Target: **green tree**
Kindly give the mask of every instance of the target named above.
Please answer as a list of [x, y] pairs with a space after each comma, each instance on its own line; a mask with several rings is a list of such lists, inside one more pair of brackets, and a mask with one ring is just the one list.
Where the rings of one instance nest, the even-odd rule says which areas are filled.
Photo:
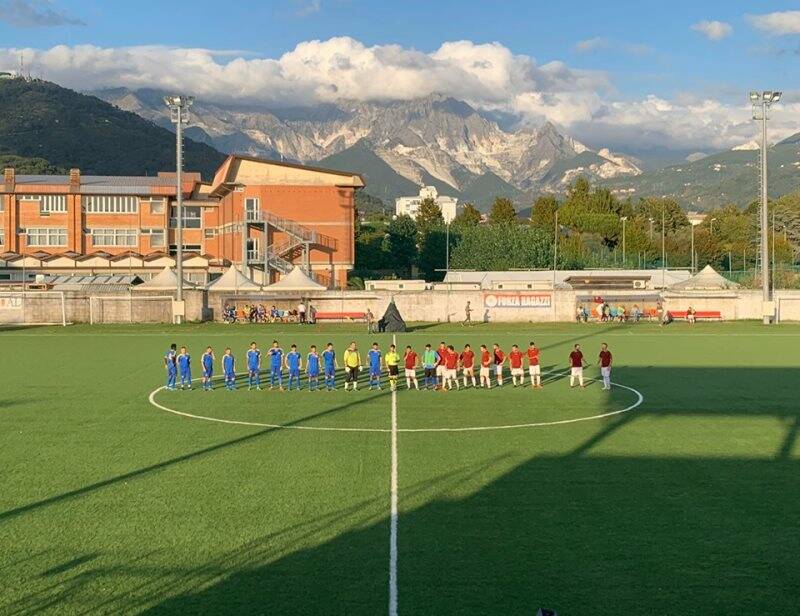
[[553, 234], [529, 225], [519, 225], [514, 222], [505, 224], [481, 225], [463, 230], [457, 244], [451, 248], [451, 268], [486, 270], [506, 270], [518, 268], [531, 269], [552, 267], [553, 249]]
[[384, 243], [384, 249], [387, 254], [388, 261], [401, 277], [410, 277], [412, 265], [416, 262], [418, 252], [417, 245], [417, 225], [413, 219], [406, 215], [400, 215], [393, 219], [388, 227]]
[[517, 219], [515, 210], [511, 200], [505, 197], [496, 197], [493, 202], [488, 218], [489, 222], [494, 225], [503, 224], [516, 223]]
[[559, 205], [558, 199], [553, 195], [542, 195], [535, 200], [532, 208], [531, 217], [531, 224], [536, 227], [549, 230], [554, 229], [555, 221], [555, 215]]
[[465, 228], [478, 225], [481, 221], [481, 215], [478, 209], [471, 203], [467, 202], [464, 205], [461, 211], [455, 218], [452, 223], [453, 226], [459, 228]]
[[421, 201], [416, 218], [417, 231], [419, 243], [421, 244], [429, 230], [443, 225], [444, 221], [441, 210], [433, 198], [426, 198]]
[[[419, 267], [426, 280], [431, 281], [442, 281], [446, 264], [446, 230], [443, 225], [428, 230], [420, 245], [419, 254]], [[451, 233], [451, 242], [453, 239], [453, 234]]]

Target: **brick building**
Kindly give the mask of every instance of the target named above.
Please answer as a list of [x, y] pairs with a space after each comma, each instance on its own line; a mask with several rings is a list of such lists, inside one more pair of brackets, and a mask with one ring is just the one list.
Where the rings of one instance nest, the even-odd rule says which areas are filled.
[[[344, 285], [354, 261], [354, 192], [365, 185], [359, 174], [233, 155], [227, 158], [210, 182], [203, 182], [197, 173], [182, 174], [184, 268], [188, 279], [198, 283], [209, 282], [233, 262], [258, 282], [274, 281], [298, 263], [328, 287]], [[33, 280], [37, 274], [78, 274], [133, 273], [145, 278], [176, 262], [175, 173], [160, 173], [155, 177], [84, 176], [75, 168], [66, 176], [20, 175], [6, 168], [0, 191], [0, 280]]]

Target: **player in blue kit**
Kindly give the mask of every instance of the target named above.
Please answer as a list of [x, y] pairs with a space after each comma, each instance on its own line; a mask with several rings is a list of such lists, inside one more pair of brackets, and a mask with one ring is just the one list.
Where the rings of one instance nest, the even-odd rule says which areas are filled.
[[320, 369], [320, 358], [315, 345], [311, 345], [310, 350], [307, 356], [306, 367], [309, 389], [310, 391], [314, 391], [318, 389]]
[[297, 350], [297, 345], [292, 344], [290, 348], [290, 352], [285, 355], [285, 364], [289, 374], [288, 381], [288, 390], [291, 391], [294, 382], [296, 385], [296, 390], [301, 390], [300, 375], [302, 362], [300, 353]]
[[373, 390], [374, 388], [381, 389], [380, 381], [381, 371], [381, 361], [382, 355], [378, 343], [374, 342], [371, 349], [368, 351], [369, 375], [369, 389]]
[[176, 359], [177, 353], [177, 345], [173, 342], [165, 355], [164, 360], [167, 378], [166, 389], [175, 391], [176, 387], [177, 367]]
[[212, 391], [213, 387], [212, 384], [213, 370], [214, 356], [212, 347], [208, 346], [201, 359], [203, 373], [202, 380], [203, 389], [206, 391]]
[[261, 352], [257, 347], [256, 342], [251, 342], [250, 347], [247, 352], [248, 378], [248, 390], [251, 390], [254, 386], [257, 390], [261, 390], [260, 384]]
[[336, 354], [332, 343], [328, 342], [322, 354], [324, 368], [325, 386], [327, 391], [332, 391], [336, 389], [335, 382], [336, 370], [338, 367], [338, 363], [336, 359]]
[[179, 382], [181, 390], [185, 388], [190, 390], [192, 389], [191, 382], [192, 384], [191, 371], [191, 359], [186, 347], [182, 346], [176, 358], [179, 372]]
[[229, 390], [235, 390], [235, 359], [230, 348], [226, 348], [222, 360], [225, 386]]
[[271, 348], [267, 351], [270, 359], [270, 390], [274, 389], [275, 384], [277, 383], [280, 390], [283, 391], [282, 380], [282, 374], [284, 351], [279, 345], [278, 341], [274, 340]]

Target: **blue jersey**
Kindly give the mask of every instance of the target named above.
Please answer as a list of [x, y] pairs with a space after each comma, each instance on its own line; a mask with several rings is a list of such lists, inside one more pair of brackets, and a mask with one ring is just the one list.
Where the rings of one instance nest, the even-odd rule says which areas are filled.
[[190, 354], [177, 354], [177, 362], [179, 369], [183, 372], [188, 371], [190, 366]]
[[204, 353], [202, 357], [202, 365], [205, 370], [210, 371], [213, 367], [213, 355], [210, 353]]
[[176, 370], [176, 350], [170, 349], [165, 355], [164, 360], [165, 358], [165, 363], [169, 370]]
[[283, 355], [283, 349], [279, 347], [272, 347], [267, 351], [270, 357], [270, 361], [272, 369], [280, 368], [281, 366]]
[[326, 369], [329, 368], [333, 370], [335, 366], [335, 360], [336, 354], [334, 350], [330, 349], [330, 350], [326, 349], [322, 354], [322, 356]]
[[320, 370], [320, 358], [317, 353], [313, 352], [308, 354], [307, 359], [307, 370], [309, 374], [314, 375], [318, 375]]
[[290, 351], [286, 356], [286, 360], [290, 371], [295, 372], [300, 370], [300, 364], [301, 356], [299, 352], [295, 351]]
[[235, 360], [233, 355], [223, 355], [223, 361], [222, 359], [224, 373], [229, 375], [233, 374], [235, 369]]
[[256, 349], [249, 349], [247, 352], [247, 362], [249, 371], [254, 371], [259, 369], [260, 361], [260, 350]]
[[371, 371], [375, 372], [380, 370], [381, 357], [382, 355], [380, 350], [376, 349], [370, 349], [368, 353], [369, 364]]

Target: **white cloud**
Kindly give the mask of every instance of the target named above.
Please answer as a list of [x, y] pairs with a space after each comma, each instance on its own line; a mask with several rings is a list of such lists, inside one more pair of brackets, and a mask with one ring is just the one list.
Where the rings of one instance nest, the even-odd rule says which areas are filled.
[[702, 21], [692, 25], [691, 29], [701, 33], [710, 40], [715, 41], [721, 40], [731, 35], [733, 31], [732, 26], [728, 23], [720, 21]]
[[69, 25], [85, 25], [83, 21], [55, 8], [50, 0], [0, 0], [0, 20], [19, 27], [43, 27]]
[[573, 51], [577, 53], [587, 53], [604, 49], [610, 49], [633, 55], [645, 55], [652, 52], [653, 48], [648, 45], [639, 43], [620, 42], [616, 42], [604, 37], [596, 37], [585, 39], [577, 42], [573, 47]]
[[748, 21], [756, 28], [772, 35], [780, 36], [796, 34], [800, 34], [800, 10], [776, 12], [765, 14], [747, 16]]
[[[208, 102], [271, 106], [308, 105], [345, 99], [361, 101], [409, 100], [436, 93], [462, 99], [479, 109], [518, 115], [523, 123], [556, 122], [578, 139], [603, 142], [612, 146], [625, 142], [702, 150], [733, 145], [751, 139], [754, 129], [747, 100], [731, 105], [716, 100], [679, 97], [673, 100], [650, 96], [632, 100], [619, 100], [608, 76], [604, 72], [575, 69], [562, 62], [539, 63], [530, 56], [515, 54], [499, 43], [478, 44], [468, 41], [450, 41], [429, 53], [394, 45], [367, 46], [350, 37], [305, 41], [276, 59], [215, 50], [150, 46], [105, 48], [88, 45], [58, 46], [46, 50], [24, 49], [24, 56], [33, 73], [71, 88], [85, 91], [109, 87], [149, 88], [185, 92]], [[780, 105], [773, 114], [771, 129], [776, 137], [800, 130], [800, 105]], [[0, 48], [0, 66], [16, 66], [21, 50]]]
[[601, 37], [596, 37], [588, 39], [581, 40], [572, 47], [577, 52], [581, 53], [590, 52], [599, 49], [608, 47], [609, 43], [608, 39]]

